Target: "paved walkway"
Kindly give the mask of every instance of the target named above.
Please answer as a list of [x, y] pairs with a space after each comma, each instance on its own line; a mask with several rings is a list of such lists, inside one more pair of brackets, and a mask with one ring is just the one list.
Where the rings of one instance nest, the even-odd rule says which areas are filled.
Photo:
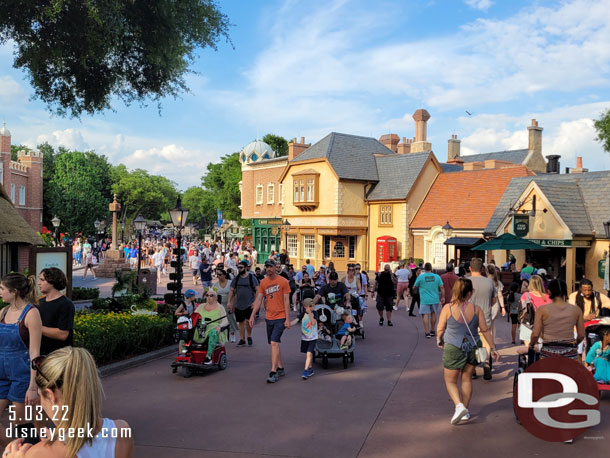
[[294, 328], [285, 332], [282, 347], [287, 375], [274, 385], [264, 383], [269, 367], [269, 348], [264, 338], [264, 326], [260, 321], [254, 329], [254, 347], [239, 348], [227, 344], [229, 367], [225, 372], [213, 371], [186, 379], [172, 373], [169, 365], [173, 358], [164, 358], [104, 379], [106, 395], [104, 410], [106, 416], [126, 419], [133, 428], [136, 445], [136, 457], [280, 457], [393, 457], [486, 456], [490, 457], [539, 456], [548, 457], [605, 456], [610, 435], [610, 396], [602, 400], [602, 424], [586, 432], [589, 439], [579, 439], [572, 445], [546, 443], [530, 435], [514, 420], [512, 409], [512, 376], [515, 366], [513, 351], [507, 347], [509, 324], [502, 319], [499, 329], [503, 357], [490, 383], [480, 378], [474, 382], [473, 418], [469, 424], [454, 426], [448, 424], [454, 409], [443, 384], [440, 351], [433, 340], [424, 339], [421, 319], [411, 317], [402, 309], [394, 314], [394, 328], [377, 326], [376, 313], [368, 313], [366, 340], [357, 339], [354, 364], [344, 371], [340, 360], [331, 360], [327, 370], [315, 363], [316, 376], [305, 382], [301, 378], [303, 358], [299, 351], [300, 330]]

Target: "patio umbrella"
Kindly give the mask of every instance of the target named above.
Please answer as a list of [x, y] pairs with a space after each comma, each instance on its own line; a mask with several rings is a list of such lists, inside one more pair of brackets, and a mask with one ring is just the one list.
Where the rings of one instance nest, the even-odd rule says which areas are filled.
[[471, 249], [474, 250], [488, 251], [493, 250], [543, 250], [546, 248], [542, 246], [526, 239], [521, 238], [509, 233], [505, 233], [498, 237]]

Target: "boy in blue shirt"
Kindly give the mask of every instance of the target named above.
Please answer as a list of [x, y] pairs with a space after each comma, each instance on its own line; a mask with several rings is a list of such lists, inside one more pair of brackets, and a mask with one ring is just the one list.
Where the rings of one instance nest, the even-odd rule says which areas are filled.
[[305, 367], [301, 377], [305, 380], [314, 375], [314, 372], [312, 368], [313, 360], [313, 355], [315, 351], [316, 343], [318, 336], [318, 327], [314, 312], [314, 308], [313, 299], [309, 298], [303, 299], [303, 310], [297, 319], [292, 321], [291, 325], [295, 324], [299, 321], [301, 321], [301, 352], [306, 354]]
[[435, 335], [436, 315], [438, 312], [439, 304], [445, 304], [443, 281], [440, 276], [432, 272], [432, 267], [430, 263], [426, 263], [424, 267], [424, 273], [420, 274], [414, 284], [414, 290], [416, 287], [420, 297], [419, 311], [422, 316], [424, 323], [425, 337], [430, 338]]
[[340, 341], [340, 348], [343, 350], [347, 350], [351, 346], [352, 340], [352, 334], [356, 331], [356, 327], [353, 324], [353, 318], [350, 312], [342, 314], [342, 319], [344, 322], [343, 326], [340, 328], [335, 337], [342, 339]]

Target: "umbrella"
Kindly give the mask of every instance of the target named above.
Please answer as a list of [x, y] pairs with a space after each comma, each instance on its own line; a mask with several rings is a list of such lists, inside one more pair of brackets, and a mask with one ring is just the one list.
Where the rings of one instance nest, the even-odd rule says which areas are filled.
[[493, 250], [544, 250], [545, 248], [540, 245], [526, 239], [521, 238], [509, 233], [505, 233], [498, 237], [471, 249], [474, 250], [488, 251]]

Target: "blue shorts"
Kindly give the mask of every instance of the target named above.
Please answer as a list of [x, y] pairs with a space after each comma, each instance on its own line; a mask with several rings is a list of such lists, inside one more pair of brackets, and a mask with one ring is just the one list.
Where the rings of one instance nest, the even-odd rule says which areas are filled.
[[313, 353], [315, 352], [316, 344], [317, 340], [308, 341], [304, 340], [301, 340], [301, 352], [304, 353]]
[[0, 399], [7, 399], [13, 402], [24, 403], [26, 394], [30, 381], [30, 362], [28, 349], [22, 352], [12, 352], [9, 358], [4, 358], [4, 361], [0, 361]]
[[419, 311], [420, 315], [429, 314], [433, 313], [438, 314], [438, 310], [439, 304], [420, 304], [419, 307]]
[[268, 343], [274, 342], [281, 343], [281, 337], [285, 328], [285, 319], [281, 318], [281, 319], [270, 320], [266, 320], [266, 327], [267, 331]]

